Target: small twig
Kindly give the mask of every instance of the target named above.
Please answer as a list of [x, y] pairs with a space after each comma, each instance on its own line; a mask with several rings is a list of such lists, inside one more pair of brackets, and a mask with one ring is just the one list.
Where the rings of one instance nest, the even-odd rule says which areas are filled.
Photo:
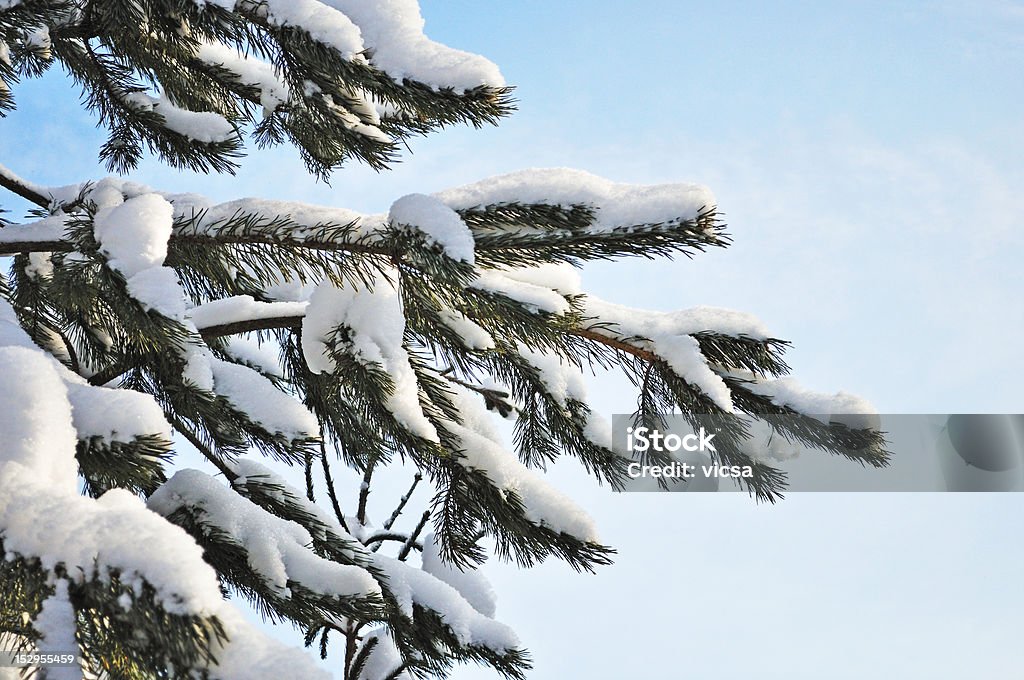
[[407, 669], [407, 664], [403, 662], [384, 678], [384, 680], [397, 680], [402, 673]]
[[370, 491], [370, 485], [373, 473], [375, 462], [375, 458], [371, 457], [367, 464], [363, 477], [360, 489], [357, 512], [357, 519], [360, 524], [366, 526], [366, 511], [368, 498]]
[[128, 367], [115, 365], [107, 368], [99, 372], [88, 378], [88, 382], [94, 386], [102, 386], [123, 375], [128, 369]]
[[307, 451], [305, 455], [304, 466], [306, 489], [306, 493], [307, 497], [310, 502], [315, 502], [314, 489], [312, 473], [312, 452]]
[[422, 478], [422, 473], [417, 471], [410, 487], [406, 494], [401, 497], [399, 503], [388, 519], [383, 523], [383, 529], [390, 530], [394, 523], [399, 517], [415, 489]]
[[[371, 548], [371, 551], [376, 552], [384, 542], [392, 541], [404, 543], [408, 540], [409, 536], [400, 532], [389, 531], [385, 532], [379, 532], [372, 535], [365, 539], [364, 545]], [[420, 543], [414, 543], [413, 547], [419, 549], [423, 549]]]
[[422, 515], [416, 527], [409, 536], [398, 556], [399, 561], [405, 561], [409, 553], [430, 516], [430, 510], [426, 510]]
[[180, 420], [172, 414], [168, 413], [166, 415], [174, 428], [181, 434], [230, 481], [233, 482], [240, 477], [229, 467], [208, 447], [201, 441], [197, 435]]
[[326, 449], [323, 433], [321, 430], [321, 435], [320, 448], [322, 465], [324, 472], [327, 492], [337, 519], [340, 525], [346, 532], [350, 533], [348, 526], [339, 504], [334, 485], [327, 458]]

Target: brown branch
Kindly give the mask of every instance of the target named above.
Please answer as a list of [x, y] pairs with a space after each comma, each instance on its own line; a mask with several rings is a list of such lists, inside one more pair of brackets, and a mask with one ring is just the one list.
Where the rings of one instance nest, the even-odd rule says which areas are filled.
[[605, 345], [619, 351], [627, 353], [649, 362], [653, 362], [659, 359], [656, 354], [648, 350], [643, 349], [617, 338], [612, 338], [590, 328], [583, 329], [574, 329], [568, 332], [574, 335], [588, 339]]
[[14, 255], [22, 253], [39, 252], [68, 252], [74, 249], [72, 244], [64, 241], [57, 240], [53, 241], [0, 241], [0, 256]]
[[345, 531], [350, 533], [345, 517], [340, 507], [336, 492], [327, 457], [324, 433], [321, 427], [320, 456], [324, 473], [327, 492], [337, 519], [340, 525]]
[[115, 365], [102, 370], [87, 379], [90, 385], [97, 386], [102, 386], [117, 378], [127, 371], [132, 366], [121, 366]]
[[[205, 339], [254, 331], [296, 328], [301, 328], [303, 316], [284, 316], [247, 320], [201, 328], [200, 333]], [[649, 362], [657, 361], [658, 357], [654, 352], [636, 346], [622, 339], [611, 337], [591, 328], [577, 328], [567, 331], [568, 333], [602, 344], [618, 351], [626, 353]], [[466, 387], [479, 391], [479, 387], [464, 383], [456, 379], [447, 378]]]
[[259, 319], [253, 319], [199, 328], [200, 335], [206, 340], [223, 336], [263, 330], [291, 329], [300, 328], [302, 324], [303, 316], [270, 317]]
[[170, 240], [202, 245], [230, 245], [235, 244], [244, 245], [248, 244], [278, 246], [286, 246], [325, 251], [341, 251], [386, 256], [391, 256], [391, 251], [384, 248], [358, 243], [310, 239], [280, 238], [270, 234], [236, 234], [228, 232], [217, 234], [181, 233], [172, 235]]
[[406, 560], [412, 547], [416, 544], [418, 538], [431, 514], [430, 509], [424, 511], [418, 523], [413, 531], [409, 536], [398, 555], [397, 559], [401, 561]]
[[368, 462], [362, 481], [358, 500], [357, 515], [357, 520], [361, 526], [366, 524], [366, 514], [367, 504], [375, 462], [375, 459], [371, 458]]
[[408, 491], [400, 499], [399, 503], [388, 519], [383, 525], [384, 530], [390, 530], [394, 523], [401, 514], [408, 501], [412, 495], [423, 476], [418, 470], [414, 476], [413, 481]]
[[184, 437], [231, 482], [234, 482], [239, 476], [229, 467], [208, 447], [201, 441], [197, 435], [180, 420], [168, 413], [170, 424]]
[[0, 186], [43, 208], [48, 208], [51, 202], [47, 198], [30, 187], [18, 181], [17, 178], [10, 175], [0, 169]]

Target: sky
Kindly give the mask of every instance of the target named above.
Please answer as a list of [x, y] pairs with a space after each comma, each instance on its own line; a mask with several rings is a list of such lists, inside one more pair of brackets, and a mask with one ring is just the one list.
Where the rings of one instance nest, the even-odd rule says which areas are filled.
[[[424, 0], [421, 4], [431, 38], [493, 59], [516, 90], [520, 110], [496, 129], [453, 129], [411, 143], [412, 153], [387, 174], [353, 166], [336, 174], [330, 186], [314, 184], [289, 148], [250, 154], [238, 176], [209, 178], [175, 172], [146, 160], [134, 179], [168, 190], [200, 190], [221, 199], [250, 195], [303, 200], [379, 212], [402, 194], [437, 190], [524, 167], [573, 166], [625, 183], [695, 181], [712, 187], [735, 243], [730, 248], [672, 262], [627, 261], [590, 266], [582, 272], [585, 289], [614, 302], [664, 310], [707, 304], [753, 312], [794, 345], [788, 356], [796, 377], [813, 389], [859, 393], [887, 413], [1022, 412], [1017, 375], [1024, 311], [1021, 305], [1024, 201], [1024, 3], [1000, 0], [895, 2], [572, 2]], [[1024, 590], [1016, 584], [1024, 564], [1017, 528], [1024, 505], [1021, 494], [794, 494], [775, 506], [760, 506], [739, 494], [612, 494], [592, 486], [573, 467], [555, 466], [550, 475], [594, 515], [605, 541], [620, 551], [615, 565], [585, 576], [557, 563], [526, 571], [494, 563], [486, 567], [499, 594], [499, 618], [513, 626], [535, 658], [534, 679], [697, 678], [953, 678], [1014, 676], [1024, 661], [1016, 632], [1024, 627]], [[94, 162], [102, 138], [66, 81], [52, 76], [18, 88], [19, 112], [0, 122], [0, 161], [34, 182], [61, 184], [106, 174]], [[621, 378], [600, 377], [591, 388], [595, 410], [606, 415], [631, 410], [635, 396]], [[470, 667], [455, 675], [462, 680], [492, 676]]]

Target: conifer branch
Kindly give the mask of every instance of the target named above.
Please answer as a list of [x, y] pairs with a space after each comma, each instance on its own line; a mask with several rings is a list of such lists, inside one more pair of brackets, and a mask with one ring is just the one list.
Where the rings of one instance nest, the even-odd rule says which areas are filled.
[[375, 459], [371, 458], [368, 462], [362, 478], [358, 500], [357, 515], [358, 522], [362, 525], [366, 525], [366, 514], [367, 504], [375, 462]]
[[228, 481], [232, 482], [238, 479], [238, 475], [213, 452], [196, 434], [179, 419], [172, 414], [166, 414], [171, 425], [187, 440], [210, 462], [223, 474]]
[[341, 509], [336, 493], [334, 483], [327, 458], [325, 440], [325, 434], [321, 428], [320, 454], [327, 492], [334, 512], [339, 524], [346, 532], [350, 532], [344, 514]]
[[394, 523], [401, 514], [423, 476], [418, 470], [414, 476], [412, 484], [406, 493], [401, 497], [397, 506], [388, 519], [384, 522], [383, 527], [386, 530], [390, 530]]
[[0, 186], [10, 191], [36, 205], [42, 208], [48, 208], [51, 202], [44, 196], [33, 189], [7, 170], [3, 165], [0, 165]]
[[414, 529], [409, 535], [397, 557], [401, 561], [405, 561], [423, 529], [431, 514], [430, 509], [424, 511], [420, 518], [418, 523]]

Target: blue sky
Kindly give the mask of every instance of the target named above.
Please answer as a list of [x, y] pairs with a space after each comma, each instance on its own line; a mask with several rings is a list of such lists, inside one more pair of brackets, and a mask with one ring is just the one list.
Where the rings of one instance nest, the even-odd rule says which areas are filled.
[[[436, 190], [523, 167], [570, 165], [625, 182], [698, 181], [712, 186], [736, 243], [731, 248], [678, 262], [628, 262], [588, 267], [583, 276], [589, 290], [617, 302], [663, 310], [709, 303], [753, 312], [793, 345], [790, 364], [808, 387], [861, 393], [885, 412], [1021, 412], [1019, 339], [1024, 332], [1021, 225], [1024, 220], [1024, 4], [1007, 0], [892, 2], [482, 2], [422, 1], [430, 37], [490, 57], [517, 88], [520, 111], [495, 130], [452, 130], [412, 143], [414, 154], [385, 176], [357, 167], [338, 173], [330, 187], [312, 184], [289, 149], [251, 154], [237, 177], [202, 178], [145, 163], [136, 179], [165, 189], [200, 190], [220, 198], [255, 195], [300, 199], [380, 212], [401, 194]], [[691, 677], [704, 679], [761, 678], [952, 678], [1016, 676], [1024, 656], [1009, 635], [1024, 625], [1024, 590], [1016, 586], [1024, 555], [1013, 534], [1024, 506], [1021, 495], [797, 494], [775, 507], [760, 507], [737, 495], [620, 495], [593, 489], [571, 468], [551, 473], [591, 510], [620, 559], [596, 576], [579, 576], [557, 563], [528, 572], [492, 564], [500, 617], [513, 625], [536, 657], [535, 678]], [[101, 139], [63, 79], [51, 78], [19, 87], [20, 112], [0, 122], [0, 161], [37, 182], [65, 183], [103, 174], [94, 161]], [[602, 379], [594, 388], [595, 405], [605, 414], [629, 410], [633, 400], [617, 379]], [[458, 678], [486, 677], [468, 668]]]

